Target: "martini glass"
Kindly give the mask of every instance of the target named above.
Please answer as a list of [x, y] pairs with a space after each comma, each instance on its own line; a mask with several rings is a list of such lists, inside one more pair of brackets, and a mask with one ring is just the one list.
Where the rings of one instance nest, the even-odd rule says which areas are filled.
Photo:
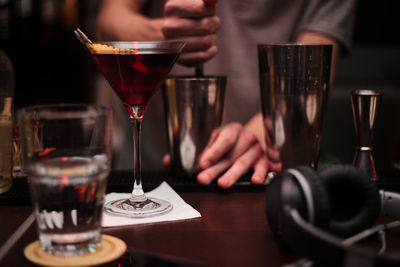
[[145, 194], [142, 188], [141, 169], [141, 128], [144, 113], [148, 106], [150, 99], [158, 90], [161, 86], [170, 70], [178, 58], [184, 46], [184, 42], [178, 41], [125, 42], [91, 42], [86, 36], [82, 35], [79, 38], [86, 46], [90, 52], [93, 60], [98, 68], [104, 75], [122, 102], [129, 115], [131, 124], [133, 129], [133, 141], [134, 145], [133, 149], [134, 161], [133, 170], [134, 188], [129, 198], [111, 201], [105, 204], [104, 208], [107, 213], [117, 216], [138, 218], [154, 216], [172, 210], [172, 205], [167, 201], [154, 198], [148, 198]]

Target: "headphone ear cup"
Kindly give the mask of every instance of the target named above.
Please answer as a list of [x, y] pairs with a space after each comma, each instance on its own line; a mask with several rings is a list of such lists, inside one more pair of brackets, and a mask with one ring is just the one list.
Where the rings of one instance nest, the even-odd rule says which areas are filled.
[[313, 203], [315, 211], [314, 216], [314, 220], [313, 224], [318, 227], [325, 229], [327, 229], [330, 222], [331, 215], [330, 212], [330, 205], [328, 195], [324, 185], [320, 180], [318, 176], [316, 171], [312, 168], [308, 166], [300, 166], [295, 168], [302, 173], [307, 180], [311, 188]]
[[[280, 242], [284, 244], [285, 242], [284, 237], [287, 232], [284, 215], [284, 208], [287, 206], [297, 210], [302, 217], [308, 221], [312, 220], [313, 223], [322, 228], [327, 228], [330, 221], [329, 204], [326, 191], [322, 183], [317, 177], [317, 175], [314, 170], [307, 166], [302, 166], [293, 170], [300, 173], [300, 175], [304, 177], [306, 185], [302, 185], [293, 173], [286, 171], [280, 173], [273, 179], [267, 187], [266, 194], [266, 209], [267, 219], [271, 230], [275, 238]], [[309, 207], [307, 203], [307, 199], [310, 199], [312, 207]], [[310, 219], [310, 211], [314, 215]], [[304, 186], [310, 189], [308, 190], [304, 190]]]
[[357, 168], [351, 165], [337, 165], [324, 168], [319, 171], [319, 176], [325, 187], [330, 205], [331, 217], [328, 230], [341, 236], [348, 236], [353, 235], [371, 226], [379, 215], [380, 207], [380, 199], [377, 187], [369, 180], [369, 176], [364, 172]]
[[266, 215], [269, 227], [275, 239], [282, 245], [284, 245], [285, 241], [283, 238], [286, 232], [286, 226], [284, 216], [284, 207], [288, 205], [298, 210], [300, 214], [305, 209], [305, 205], [304, 200], [302, 196], [302, 191], [299, 185], [295, 181], [290, 174], [285, 172], [281, 172], [274, 177], [267, 186], [266, 191]]

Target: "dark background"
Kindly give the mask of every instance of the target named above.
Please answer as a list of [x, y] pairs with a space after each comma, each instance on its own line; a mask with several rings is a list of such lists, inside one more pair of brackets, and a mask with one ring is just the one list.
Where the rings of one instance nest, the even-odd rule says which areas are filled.
[[[93, 37], [94, 22], [98, 7], [98, 0], [0, 0], [0, 48], [8, 54], [14, 66], [16, 78], [15, 91], [15, 109], [25, 106], [35, 104], [65, 102], [92, 102], [94, 86], [92, 74], [96, 71], [88, 56], [73, 34], [73, 29], [79, 27]], [[385, 92], [379, 110], [375, 134], [374, 153], [378, 169], [400, 168], [400, 128], [399, 124], [400, 112], [400, 43], [398, 35], [398, 10], [395, 1], [379, 1], [363, 0], [358, 3], [353, 50], [339, 62], [335, 85], [331, 88], [322, 141], [322, 157], [330, 162], [338, 161], [348, 163], [352, 161], [355, 149], [355, 141], [350, 98], [350, 91], [357, 89], [377, 89]]]
[[400, 39], [398, 33], [398, 14], [393, 1], [379, 1], [363, 0], [358, 2], [353, 48], [350, 54], [343, 58], [339, 63], [335, 82], [330, 92], [327, 114], [325, 119], [322, 140], [322, 155], [331, 160], [336, 160], [350, 164], [353, 160], [355, 149], [355, 138], [350, 95], [352, 90], [361, 89], [373, 89], [382, 91], [384, 94], [381, 101], [377, 116], [374, 138], [373, 152], [377, 169], [400, 169], [400, 126], [399, 122], [400, 116]]
[[15, 98], [14, 102], [16, 110], [24, 106], [35, 104], [67, 102], [89, 102], [94, 89], [90, 74], [94, 71], [94, 66], [72, 31], [77, 27], [92, 31], [98, 7], [98, 0], [0, 0], [0, 22], [0, 46], [9, 56], [14, 66], [15, 72]]

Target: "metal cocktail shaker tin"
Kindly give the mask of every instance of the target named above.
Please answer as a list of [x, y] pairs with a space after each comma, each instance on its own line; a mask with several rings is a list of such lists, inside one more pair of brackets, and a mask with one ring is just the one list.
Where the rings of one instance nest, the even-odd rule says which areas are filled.
[[199, 156], [208, 143], [213, 131], [221, 126], [223, 116], [226, 82], [226, 77], [220, 76], [204, 76], [200, 77], [190, 76], [179, 76], [167, 78], [163, 86], [162, 90], [166, 120], [168, 134], [169, 150], [171, 158], [171, 167], [174, 174], [181, 177], [190, 178], [194, 178], [197, 173], [197, 161]]
[[264, 118], [265, 137], [267, 148], [266, 152], [269, 159], [280, 171], [300, 165], [308, 165], [314, 168], [317, 167], [322, 129], [324, 115], [326, 108], [330, 82], [330, 74], [332, 45], [272, 44], [259, 44], [258, 48], [259, 76], [263, 116]]

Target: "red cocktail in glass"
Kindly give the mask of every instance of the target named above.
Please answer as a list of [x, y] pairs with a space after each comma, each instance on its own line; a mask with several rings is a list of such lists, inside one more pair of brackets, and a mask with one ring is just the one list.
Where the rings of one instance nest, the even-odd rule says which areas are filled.
[[130, 199], [122, 199], [110, 202], [105, 204], [105, 211], [113, 215], [128, 217], [145, 217], [152, 216], [169, 211], [173, 208], [170, 203], [164, 200], [151, 198], [147, 198], [142, 189], [141, 174], [141, 126], [144, 113], [152, 96], [158, 90], [183, 49], [184, 43], [179, 41], [161, 41], [157, 42], [101, 42], [96, 43], [86, 42], [86, 46], [91, 53], [94, 61], [99, 70], [103, 73], [106, 78], [123, 103], [130, 116], [131, 122], [133, 128], [134, 150], [134, 187]]

